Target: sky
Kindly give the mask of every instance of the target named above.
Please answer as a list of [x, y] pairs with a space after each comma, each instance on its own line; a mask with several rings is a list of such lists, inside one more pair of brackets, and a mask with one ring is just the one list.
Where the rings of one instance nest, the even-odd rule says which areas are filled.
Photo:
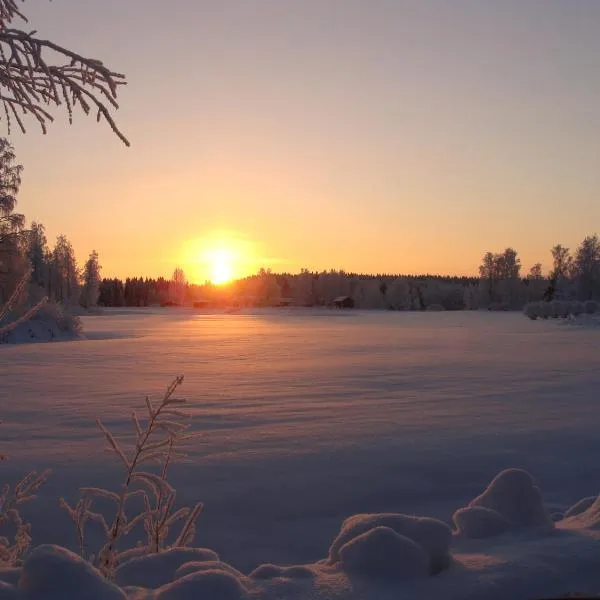
[[266, 267], [278, 271], [333, 268], [359, 272], [475, 274], [483, 253], [512, 246], [519, 252], [525, 272], [536, 261], [549, 265], [550, 247], [558, 242], [573, 248], [600, 223], [600, 2], [593, 0], [174, 0], [27, 0], [23, 8], [39, 35], [98, 59], [128, 77], [115, 118], [132, 145], [126, 149], [107, 126], [77, 113], [72, 127], [61, 112], [45, 137], [31, 121], [26, 136], [14, 131], [10, 138], [25, 169], [18, 208], [29, 218], [45, 224], [50, 242], [61, 232], [70, 238], [81, 262], [96, 248], [105, 276], [168, 275], [180, 264], [192, 281], [207, 279], [214, 256], [234, 255], [236, 275]]

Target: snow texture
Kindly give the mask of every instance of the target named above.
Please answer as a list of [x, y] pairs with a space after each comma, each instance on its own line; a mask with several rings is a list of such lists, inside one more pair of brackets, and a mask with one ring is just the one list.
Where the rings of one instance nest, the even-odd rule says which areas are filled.
[[[182, 506], [202, 500], [206, 504], [198, 524], [198, 544], [215, 549], [215, 554], [149, 559], [153, 567], [116, 586], [66, 550], [34, 550], [23, 568], [33, 591], [22, 589], [20, 569], [0, 572], [0, 600], [52, 600], [56, 598], [154, 600], [170, 596], [194, 600], [215, 592], [256, 600], [421, 600], [440, 597], [455, 600], [555, 597], [570, 592], [600, 592], [600, 526], [596, 500], [581, 512], [540, 528], [536, 516], [564, 511], [580, 499], [597, 493], [598, 407], [600, 340], [594, 314], [558, 321], [531, 321], [518, 314], [481, 312], [376, 313], [317, 310], [242, 310], [236, 316], [189, 310], [169, 311], [122, 309], [83, 319], [87, 339], [71, 343], [0, 346], [0, 417], [4, 420], [2, 449], [11, 456], [3, 465], [3, 482], [13, 483], [30, 468], [54, 468], [54, 473], [35, 501], [24, 507], [36, 544], [50, 542], [77, 548], [72, 524], [56, 504], [56, 496], [76, 497], [78, 486], [93, 485], [119, 489], [122, 474], [119, 465], [108, 461], [93, 423], [97, 415], [118, 435], [129, 432], [131, 409], [143, 405], [143, 395], [157, 396], [176, 373], [187, 374], [183, 392], [193, 407], [192, 427], [204, 434], [189, 447], [190, 464], [173, 465], [172, 478]], [[454, 534], [444, 569], [435, 576], [406, 579], [351, 573], [344, 569], [339, 550], [364, 534], [378, 552], [388, 541], [372, 531], [385, 527], [421, 547], [431, 560], [428, 536], [419, 539], [382, 521], [381, 514], [424, 514], [444, 525], [460, 507], [494, 510], [512, 525], [506, 533], [482, 540]], [[467, 506], [495, 474], [515, 465], [534, 475], [549, 509], [539, 505], [532, 480], [523, 475], [494, 506]], [[363, 520], [367, 514], [375, 519], [339, 544], [340, 525]], [[337, 558], [333, 562], [326, 549], [337, 543]], [[88, 581], [85, 588], [76, 591], [69, 581]], [[526, 498], [527, 518], [516, 508]], [[407, 544], [390, 559], [408, 555]]]

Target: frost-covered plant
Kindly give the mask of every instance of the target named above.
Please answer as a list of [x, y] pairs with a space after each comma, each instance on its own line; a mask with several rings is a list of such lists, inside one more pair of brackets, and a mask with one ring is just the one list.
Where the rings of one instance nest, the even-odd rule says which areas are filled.
[[[178, 449], [179, 443], [197, 436], [187, 433], [189, 425], [181, 422], [181, 418], [188, 415], [179, 407], [186, 403], [185, 399], [174, 397], [175, 390], [183, 383], [183, 376], [178, 376], [168, 387], [159, 405], [155, 407], [147, 396], [146, 403], [148, 418], [144, 427], [134, 410], [132, 416], [136, 441], [134, 446], [128, 453], [99, 419], [96, 423], [108, 442], [108, 449], [118, 457], [125, 469], [125, 480], [119, 493], [99, 488], [82, 488], [80, 500], [73, 508], [61, 497], [61, 504], [68, 512], [76, 526], [81, 555], [85, 557], [85, 527], [88, 520], [100, 523], [106, 536], [106, 540], [96, 555], [88, 557], [106, 577], [113, 578], [118, 565], [133, 557], [162, 551], [168, 548], [185, 547], [192, 543], [195, 533], [195, 523], [204, 504], [198, 503], [192, 508], [175, 509], [176, 492], [168, 481], [168, 470], [172, 461], [186, 457]], [[94, 510], [94, 501], [99, 498], [111, 500], [116, 507], [110, 525], [103, 514]], [[131, 548], [122, 549], [122, 539], [139, 526], [143, 526], [146, 539]], [[145, 508], [137, 515], [129, 517], [126, 510], [130, 499], [141, 496]], [[172, 526], [182, 523], [178, 534], [169, 545], [167, 541]], [[151, 465], [159, 468], [152, 472]]]
[[28, 309], [19, 316], [13, 316], [13, 311], [19, 306], [24, 291], [29, 279], [30, 273], [29, 268], [24, 275], [19, 281], [7, 302], [0, 306], [0, 339], [4, 336], [12, 331], [18, 326], [34, 317], [46, 302], [46, 298], [44, 298], [36, 304]]
[[62, 334], [67, 334], [77, 336], [83, 334], [83, 327], [80, 318], [76, 315], [72, 314], [70, 310], [65, 310], [60, 304], [54, 303], [47, 303], [39, 309], [33, 318], [36, 320], [50, 322], [56, 325], [57, 330]]
[[[32, 471], [24, 477], [12, 488], [6, 483], [0, 493], [0, 568], [17, 566], [21, 563], [22, 558], [29, 548], [31, 540], [30, 532], [31, 524], [24, 521], [19, 512], [19, 506], [36, 498], [36, 493], [49, 477], [50, 471], [46, 470], [41, 473]], [[7, 460], [7, 455], [0, 454], [0, 461]]]

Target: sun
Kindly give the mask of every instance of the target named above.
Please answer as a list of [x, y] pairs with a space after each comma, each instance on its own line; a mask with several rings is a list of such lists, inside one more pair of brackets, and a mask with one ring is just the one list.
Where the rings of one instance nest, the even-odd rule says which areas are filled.
[[234, 277], [233, 257], [230, 251], [223, 249], [215, 249], [207, 253], [207, 262], [209, 263], [210, 273], [210, 279], [213, 284], [218, 285], [222, 285], [231, 281]]

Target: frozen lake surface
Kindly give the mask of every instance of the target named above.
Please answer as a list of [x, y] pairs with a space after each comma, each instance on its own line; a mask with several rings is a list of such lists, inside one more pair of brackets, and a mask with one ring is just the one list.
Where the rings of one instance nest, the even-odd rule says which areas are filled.
[[117, 435], [131, 433], [131, 409], [142, 408], [145, 394], [156, 398], [177, 373], [186, 375], [182, 393], [190, 401], [194, 429], [205, 433], [189, 450], [191, 462], [172, 469], [180, 502], [204, 501], [205, 508], [198, 522], [197, 544], [216, 549], [223, 559], [246, 571], [264, 562], [303, 563], [322, 558], [345, 517], [357, 513], [388, 511], [433, 516], [449, 522], [453, 512], [481, 492], [496, 473], [506, 467], [523, 467], [533, 474], [548, 504], [568, 506], [582, 497], [598, 493], [600, 485], [600, 406], [600, 330], [525, 319], [521, 314], [469, 312], [447, 313], [402, 313], [289, 309], [217, 314], [179, 310], [121, 310], [83, 319], [87, 340], [0, 348], [0, 405], [2, 448], [12, 459], [2, 468], [11, 476], [30, 466], [54, 468], [55, 474], [40, 497], [33, 539], [71, 545], [75, 533], [55, 501], [60, 494], [74, 500], [78, 486], [114, 482], [119, 466], [102, 451], [104, 444], [93, 423], [97, 416]]

